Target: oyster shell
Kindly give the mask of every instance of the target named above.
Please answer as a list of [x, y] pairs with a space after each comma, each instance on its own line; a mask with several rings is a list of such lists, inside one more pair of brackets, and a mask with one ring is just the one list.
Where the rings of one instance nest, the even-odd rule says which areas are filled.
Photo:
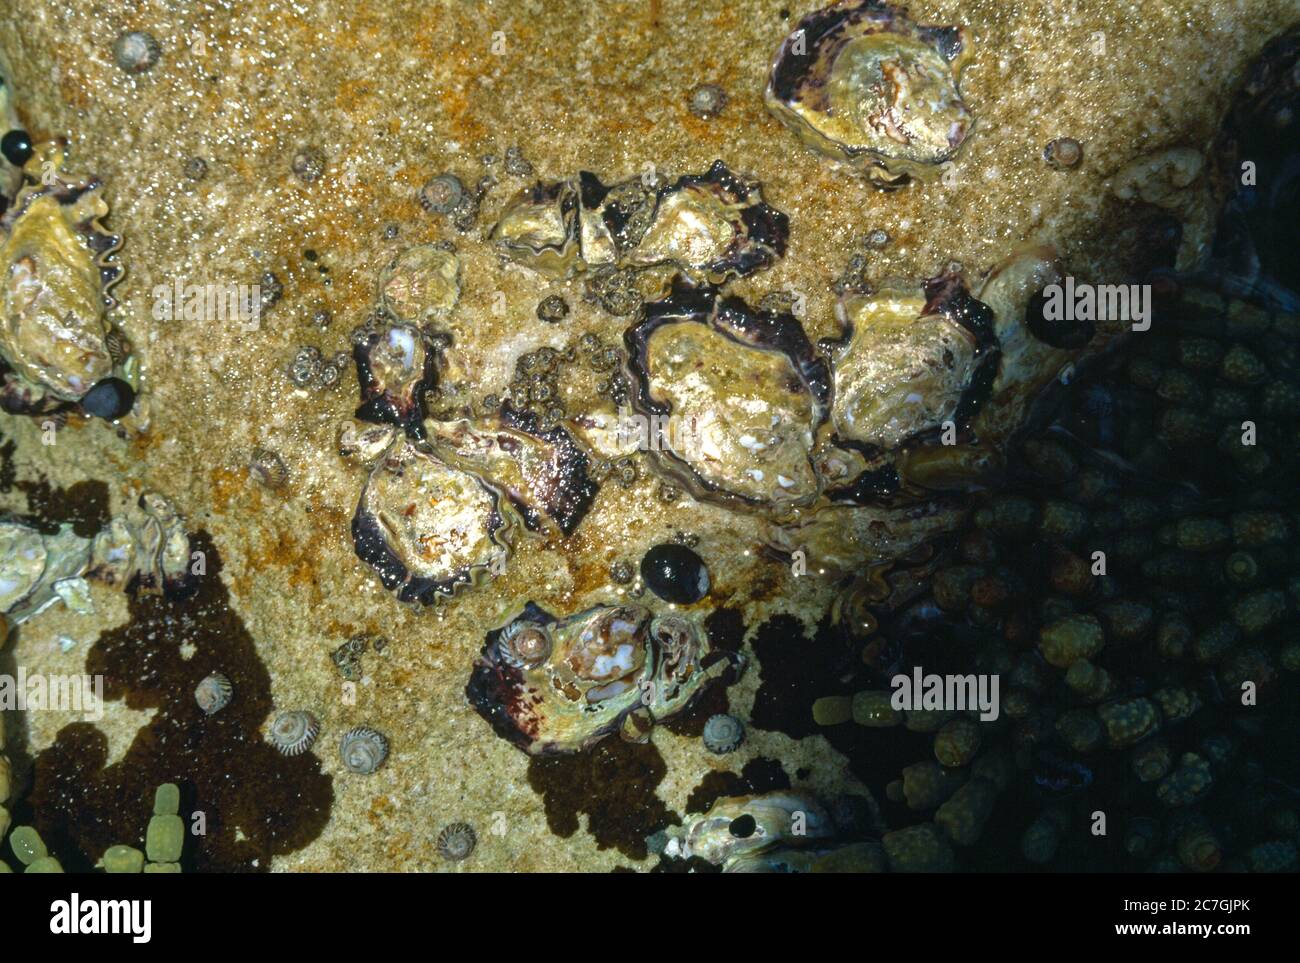
[[905, 556], [936, 536], [954, 531], [960, 527], [967, 513], [965, 506], [955, 501], [936, 498], [918, 504], [894, 507], [833, 504], [819, 507], [790, 522], [770, 523], [765, 528], [765, 545], [783, 556], [791, 556], [796, 550], [805, 552], [808, 569], [836, 576], [858, 572], [866, 563]]
[[967, 293], [955, 275], [945, 275], [926, 283], [923, 293], [891, 288], [868, 296], [847, 293], [836, 309], [847, 334], [835, 351], [832, 363], [834, 394], [830, 420], [840, 440], [892, 450], [907, 441], [968, 413], [978, 399], [974, 392], [985, 387], [992, 370], [987, 364], [997, 353], [991, 311]]
[[423, 436], [423, 397], [436, 386], [438, 357], [436, 349], [426, 332], [409, 324], [390, 324], [373, 329], [359, 329], [354, 339], [353, 355], [357, 368], [361, 402], [355, 413], [356, 418], [367, 422], [395, 425], [417, 440]]
[[383, 269], [379, 283], [379, 303], [391, 316], [401, 322], [416, 324], [444, 318], [458, 305], [461, 291], [460, 278], [461, 265], [458, 256], [444, 247], [430, 244], [407, 247]]
[[341, 424], [337, 436], [338, 451], [341, 458], [366, 466], [373, 466], [391, 446], [400, 431], [393, 425], [375, 424], [349, 419]]
[[533, 417], [503, 405], [496, 425], [477, 424], [464, 419], [448, 422], [426, 421], [425, 428], [432, 449], [447, 463], [489, 479], [505, 493], [530, 530], [539, 530], [547, 517], [566, 535], [573, 533], [590, 508], [599, 487], [589, 476], [589, 457], [562, 425], [542, 432]]
[[401, 437], [372, 470], [361, 493], [351, 527], [356, 554], [375, 569], [386, 589], [396, 590], [400, 600], [431, 604], [467, 584], [478, 584], [500, 571], [509, 557], [514, 526], [510, 514], [503, 508], [501, 492], [478, 475], [453, 467]]
[[807, 794], [786, 790], [751, 796], [725, 797], [717, 799], [706, 813], [689, 817], [683, 825], [666, 829], [665, 857], [681, 859], [700, 858], [715, 865], [722, 865], [785, 843], [798, 843], [834, 837], [836, 830], [832, 819], [818, 800]]
[[633, 408], [654, 430], [647, 433], [651, 457], [658, 468], [689, 488], [698, 497], [776, 509], [809, 502], [818, 495], [821, 484], [810, 460], [817, 427], [825, 417], [829, 398], [829, 377], [824, 361], [817, 357], [799, 321], [791, 314], [753, 312], [739, 298], [721, 298], [715, 289], [678, 282], [669, 298], [646, 306], [643, 320], [624, 333], [634, 383]]
[[132, 592], [163, 595], [172, 600], [184, 599], [197, 591], [198, 583], [191, 566], [193, 545], [182, 518], [167, 499], [155, 493], [145, 493], [124, 517], [115, 518], [95, 537], [92, 548], [90, 576], [115, 586], [122, 585]]
[[105, 308], [116, 306], [108, 292], [123, 272], [106, 259], [120, 246], [120, 238], [106, 233], [99, 220], [108, 212], [98, 180], [73, 178], [63, 171], [64, 145], [59, 141], [38, 146], [24, 169], [33, 182], [21, 189], [0, 222], [4, 237], [0, 252], [0, 353], [10, 368], [0, 402], [11, 413], [41, 413], [79, 401], [98, 383], [114, 374], [114, 360], [109, 341], [111, 328], [105, 316]]
[[1037, 246], [1018, 251], [993, 268], [979, 289], [978, 298], [993, 311], [994, 331], [1001, 352], [988, 399], [973, 419], [972, 426], [982, 447], [1002, 447], [1026, 421], [1037, 401], [1071, 361], [1080, 356], [1082, 350], [1057, 347], [1036, 335], [1026, 317], [1031, 300], [1048, 285], [1062, 282], [1063, 271], [1051, 247]]
[[958, 89], [959, 73], [970, 52], [970, 36], [965, 27], [923, 26], [911, 22], [903, 11], [878, 0], [844, 0], [804, 17], [779, 49], [772, 66], [766, 92], [767, 108], [812, 149], [849, 163], [880, 186], [899, 186], [911, 176], [926, 177], [959, 149], [975, 122]]
[[578, 193], [574, 185], [566, 180], [545, 184], [539, 181], [509, 202], [490, 231], [489, 238], [511, 259], [548, 276], [565, 276], [580, 260]]
[[498, 734], [533, 756], [582, 751], [619, 729], [630, 714], [640, 713], [644, 722], [665, 718], [687, 707], [705, 686], [741, 665], [739, 655], [710, 649], [706, 630], [696, 621], [678, 614], [657, 616], [641, 605], [603, 605], [559, 619], [530, 602], [513, 622], [489, 633], [465, 690], [470, 702]]
[[764, 203], [760, 184], [739, 178], [719, 159], [702, 175], [685, 175], [663, 188], [649, 188], [636, 179], [606, 186], [591, 172], [581, 172], [575, 180], [533, 185], [507, 205], [489, 236], [509, 258], [548, 275], [562, 276], [572, 271], [614, 266], [645, 270], [669, 266], [716, 284], [731, 276], [744, 276], [769, 265], [784, 254], [788, 235], [787, 216]]
[[69, 605], [86, 604], [85, 579], [94, 579], [136, 593], [162, 593], [172, 599], [186, 598], [196, 590], [198, 584], [191, 567], [192, 544], [181, 517], [164, 497], [147, 492], [126, 514], [116, 517], [92, 538], [81, 538], [68, 524], [48, 534], [17, 518], [0, 519], [0, 610], [12, 625], [28, 620], [61, 598]]
[[82, 577], [89, 566], [91, 541], [75, 535], [70, 525], [61, 526], [54, 534], [43, 534], [35, 528], [15, 519], [0, 520], [0, 611], [5, 614], [10, 624], [18, 624], [38, 614], [61, 597], [58, 587], [62, 584]]

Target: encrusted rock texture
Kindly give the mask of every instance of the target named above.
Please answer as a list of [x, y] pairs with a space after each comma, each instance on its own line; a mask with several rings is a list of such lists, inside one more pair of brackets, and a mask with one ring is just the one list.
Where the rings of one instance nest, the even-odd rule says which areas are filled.
[[[117, 318], [142, 361], [142, 409], [124, 429], [75, 418], [46, 446], [35, 421], [0, 416], [9, 467], [3, 508], [68, 515], [71, 485], [101, 481], [113, 513], [145, 489], [166, 493], [213, 552], [205, 608], [172, 623], [97, 588], [93, 616], [53, 609], [21, 629], [4, 662], [46, 672], [113, 671], [98, 765], [164, 758], [171, 771], [99, 779], [144, 829], [152, 789], [134, 800], [123, 787], [185, 777], [230, 765], [239, 790], [186, 804], [211, 811], [226, 844], [205, 852], [198, 866], [267, 870], [604, 870], [655, 863], [636, 839], [683, 812], [701, 779], [763, 758], [779, 760], [789, 780], [825, 794], [859, 787], [825, 738], [750, 728], [742, 749], [724, 757], [703, 752], [696, 726], [658, 727], [649, 747], [604, 746], [583, 762], [538, 764], [497, 736], [467, 704], [462, 689], [484, 636], [531, 598], [550, 611], [573, 611], [618, 592], [607, 571], [679, 531], [705, 533], [715, 606], [738, 610], [746, 632], [778, 612], [796, 615], [788, 644], [817, 655], [811, 629], [832, 595], [815, 577], [796, 581], [757, 553], [757, 528], [708, 505], [664, 511], [649, 470], [629, 490], [609, 483], [572, 537], [527, 540], [503, 577], [430, 612], [402, 608], [354, 554], [348, 527], [362, 477], [336, 454], [337, 427], [357, 406], [353, 371], [334, 390], [294, 390], [284, 371], [301, 344], [336, 353], [373, 306], [379, 268], [407, 245], [452, 239], [463, 258], [463, 297], [450, 323], [461, 362], [487, 390], [506, 385], [519, 352], [594, 332], [617, 344], [624, 324], [583, 301], [580, 281], [554, 283], [501, 261], [482, 237], [502, 203], [532, 179], [507, 172], [504, 153], [517, 146], [544, 180], [592, 170], [608, 183], [654, 169], [667, 176], [705, 171], [716, 157], [762, 182], [766, 200], [791, 217], [788, 256], [730, 289], [752, 301], [789, 286], [805, 294], [810, 338], [836, 334], [831, 284], [867, 232], [886, 230], [892, 243], [871, 258], [872, 278], [933, 276], [955, 260], [974, 278], [1026, 242], [1053, 243], [1075, 275], [1105, 282], [1123, 272], [1123, 206], [1108, 198], [1108, 179], [1131, 159], [1171, 145], [1207, 149], [1241, 69], [1295, 14], [1288, 0], [1096, 2], [915, 1], [910, 12], [919, 23], [967, 23], [976, 43], [961, 89], [978, 122], [947, 178], [885, 194], [798, 144], [762, 105], [767, 69], [780, 42], [812, 5], [760, 0], [701, 5], [690, 0], [585, 3], [455, 2], [186, 4], [9, 0], [0, 12], [0, 55], [11, 72], [22, 119], [35, 138], [69, 137], [72, 165], [105, 180], [111, 229], [125, 236]], [[88, 849], [136, 839], [108, 839], [79, 784], [95, 785], [95, 772], [66, 773], [71, 715], [42, 711], [9, 731], [38, 804], [62, 801], [88, 823], [64, 841]], [[153, 291], [160, 285], [254, 283], [271, 271], [284, 290], [253, 332], [234, 321], [155, 320]], [[189, 721], [185, 745], [160, 748], [156, 716], [177, 718], [201, 676], [226, 665], [247, 708], [220, 741]], [[447, 170], [471, 187], [491, 173], [479, 220], [467, 233], [416, 204], [419, 185]], [[275, 709], [309, 708], [323, 728], [308, 766], [256, 750]], [[341, 733], [364, 723], [390, 736], [391, 756], [373, 776], [348, 774], [337, 755]], [[163, 49], [153, 70], [130, 76], [113, 64], [113, 39], [128, 29], [149, 31]], [[302, 780], [313, 814], [293, 813], [292, 782], [274, 798], [282, 839], [257, 830], [259, 780]], [[357, 632], [387, 637], [388, 645], [362, 654], [354, 701], [330, 653]], [[444, 863], [434, 848], [440, 827], [460, 820], [476, 826], [479, 846], [467, 862]], [[286, 485], [269, 491], [246, 468], [256, 447], [278, 451], [290, 471]], [[689, 113], [686, 94], [699, 82], [722, 85], [730, 100], [708, 121]], [[1055, 172], [1043, 162], [1043, 145], [1070, 136], [1085, 145], [1079, 169]], [[756, 660], [723, 702], [747, 719], [764, 671]], [[573, 309], [559, 326], [537, 320], [537, 301], [559, 292]], [[290, 168], [304, 148], [324, 158], [324, 174], [306, 184]], [[587, 781], [590, 802], [557, 789], [562, 779]], [[123, 656], [125, 642], [154, 648], [150, 658]], [[202, 180], [183, 173], [194, 156], [207, 162]]]

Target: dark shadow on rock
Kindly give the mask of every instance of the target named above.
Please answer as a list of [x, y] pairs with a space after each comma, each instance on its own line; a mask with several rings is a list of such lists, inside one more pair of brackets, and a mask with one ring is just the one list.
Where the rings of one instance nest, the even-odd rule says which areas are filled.
[[689, 796], [686, 803], [687, 814], [703, 813], [708, 811], [718, 798], [760, 794], [790, 788], [791, 783], [779, 761], [758, 756], [747, 763], [739, 774], [728, 771], [713, 771], [707, 774]]
[[600, 849], [614, 847], [631, 859], [643, 859], [647, 854], [646, 837], [660, 828], [681, 822], [654, 792], [667, 773], [666, 764], [653, 744], [630, 744], [613, 735], [586, 752], [565, 756], [531, 758], [527, 775], [531, 787], [542, 797], [549, 827], [554, 835], [567, 839], [579, 829], [579, 814], [587, 814], [589, 831]]
[[[31, 822], [69, 871], [89, 869], [108, 846], [120, 843], [142, 847], [156, 786], [175, 781], [182, 789], [182, 813], [190, 828], [181, 865], [187, 871], [268, 871], [272, 857], [296, 851], [317, 837], [326, 825], [333, 799], [332, 779], [321, 772], [317, 756], [282, 757], [258, 731], [272, 710], [269, 675], [245, 626], [229, 605], [216, 550], [206, 533], [198, 534], [193, 547], [206, 555], [206, 570], [196, 595], [180, 603], [147, 594], [130, 600], [130, 623], [102, 635], [87, 657], [87, 673], [102, 676], [104, 701], [123, 701], [131, 709], [156, 711], [150, 722], [138, 732], [122, 759], [108, 765], [105, 735], [86, 722], [67, 725], [35, 760], [32, 791], [15, 812], [15, 822]], [[208, 718], [194, 701], [194, 687], [211, 672], [222, 672], [232, 681], [234, 694], [230, 705]], [[185, 642], [196, 650], [187, 661], [180, 653]], [[201, 812], [204, 834], [193, 832]]]

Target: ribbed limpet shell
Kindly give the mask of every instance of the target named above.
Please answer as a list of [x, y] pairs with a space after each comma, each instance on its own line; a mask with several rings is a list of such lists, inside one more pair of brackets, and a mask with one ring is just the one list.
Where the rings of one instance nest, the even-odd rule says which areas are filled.
[[423, 323], [446, 317], [456, 306], [460, 297], [460, 260], [455, 253], [437, 245], [428, 244], [410, 247], [404, 250], [384, 268], [379, 281], [379, 302], [398, 321], [406, 323]]
[[448, 861], [457, 862], [467, 859], [472, 853], [476, 846], [477, 836], [472, 826], [463, 822], [451, 823], [442, 829], [438, 836], [436, 846], [439, 855]]
[[319, 723], [311, 713], [301, 710], [294, 710], [281, 713], [275, 718], [270, 728], [270, 738], [272, 743], [281, 754], [288, 756], [296, 756], [308, 751], [314, 743], [319, 733]]
[[375, 773], [386, 759], [388, 754], [388, 740], [381, 732], [365, 726], [351, 728], [342, 736], [340, 744], [340, 755], [345, 768], [354, 773], [365, 775]]
[[497, 652], [502, 661], [514, 667], [524, 669], [534, 668], [542, 664], [551, 655], [552, 641], [547, 626], [523, 620], [517, 620], [502, 630], [497, 642]]
[[735, 717], [727, 714], [716, 714], [706, 721], [702, 734], [702, 740], [707, 750], [714, 754], [725, 754], [735, 751], [744, 740], [745, 730], [743, 723]]
[[233, 687], [230, 681], [224, 674], [217, 672], [209, 675], [200, 681], [194, 692], [195, 700], [202, 711], [209, 716], [214, 715], [230, 703], [233, 692]]

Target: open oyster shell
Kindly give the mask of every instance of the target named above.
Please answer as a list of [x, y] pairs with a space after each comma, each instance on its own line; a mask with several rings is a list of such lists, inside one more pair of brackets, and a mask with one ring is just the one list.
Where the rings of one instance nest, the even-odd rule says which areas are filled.
[[60, 598], [57, 588], [62, 584], [82, 577], [89, 566], [91, 542], [74, 534], [70, 526], [63, 526], [54, 534], [46, 534], [18, 520], [7, 519], [0, 522], [0, 609], [11, 624], [17, 624], [37, 614]]
[[558, 619], [531, 602], [510, 624], [489, 633], [465, 691], [471, 703], [498, 734], [533, 756], [582, 751], [618, 729], [631, 713], [649, 714], [649, 723], [681, 711], [709, 684], [742, 665], [738, 655], [711, 649], [706, 630], [695, 620], [679, 614], [655, 615], [642, 605], [603, 605]]
[[129, 511], [117, 517], [91, 538], [81, 538], [66, 524], [50, 534], [18, 518], [0, 519], [0, 610], [11, 624], [20, 624], [62, 598], [69, 606], [88, 605], [84, 581], [91, 578], [136, 593], [159, 593], [175, 600], [189, 596], [198, 587], [192, 567], [192, 542], [180, 515], [164, 497], [148, 492]]
[[[819, 801], [807, 794], [786, 790], [751, 796], [724, 797], [717, 799], [706, 813], [691, 816], [682, 826], [667, 828], [664, 856], [680, 859], [700, 858], [717, 866], [785, 843], [800, 844], [831, 838], [836, 832], [833, 820]], [[752, 821], [752, 831], [742, 835], [732, 831], [733, 824], [746, 817]]]
[[912, 23], [903, 11], [878, 0], [844, 0], [804, 17], [780, 48], [773, 63], [765, 98], [771, 112], [812, 149], [849, 163], [883, 188], [902, 184], [911, 176], [926, 177], [959, 149], [975, 122], [958, 89], [959, 73], [970, 52], [970, 35], [964, 27], [923, 26]]
[[829, 374], [794, 315], [753, 311], [737, 297], [722, 298], [712, 287], [695, 287], [679, 280], [669, 298], [645, 306], [643, 319], [624, 334], [635, 388], [631, 399], [656, 466], [698, 496], [741, 505], [779, 509], [813, 500], [821, 489], [811, 458], [817, 427], [824, 419], [830, 399]]
[[438, 367], [437, 351], [425, 331], [410, 324], [398, 323], [358, 329], [354, 334], [353, 356], [356, 363], [361, 399], [354, 417], [363, 421], [397, 426], [416, 439], [423, 437], [423, 397], [437, 385]]

